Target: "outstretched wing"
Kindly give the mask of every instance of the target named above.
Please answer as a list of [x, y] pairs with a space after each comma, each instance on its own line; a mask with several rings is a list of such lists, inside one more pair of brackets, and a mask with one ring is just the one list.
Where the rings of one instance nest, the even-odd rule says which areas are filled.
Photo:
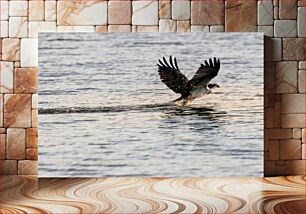
[[200, 84], [208, 84], [211, 80], [212, 79], [218, 75], [218, 72], [220, 68], [220, 60], [216, 58], [213, 59], [213, 61], [210, 57], [209, 61], [205, 60], [205, 64], [206, 65], [202, 64], [193, 77], [189, 82], [191, 86], [194, 86]]
[[180, 72], [180, 71], [177, 64], [176, 58], [174, 56], [174, 62], [173, 64], [172, 57], [171, 55], [169, 59], [169, 65], [168, 63], [164, 57], [163, 58], [163, 62], [159, 59], [158, 70], [161, 81], [171, 89], [175, 92], [184, 95], [188, 94], [189, 90], [188, 89], [188, 80], [186, 76]]

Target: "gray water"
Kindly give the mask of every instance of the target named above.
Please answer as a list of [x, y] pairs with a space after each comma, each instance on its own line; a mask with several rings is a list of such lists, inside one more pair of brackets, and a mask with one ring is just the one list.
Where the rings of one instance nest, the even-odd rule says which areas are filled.
[[[44, 33], [39, 35], [39, 176], [46, 176], [209, 176], [262, 176], [263, 168], [263, 35], [258, 33], [107, 33]], [[177, 57], [179, 68], [190, 79], [200, 65], [210, 57], [220, 57], [221, 67], [219, 75], [211, 81], [218, 84], [222, 87], [184, 107], [174, 105], [168, 102], [179, 97], [160, 81], [156, 65], [159, 58], [171, 55]]]

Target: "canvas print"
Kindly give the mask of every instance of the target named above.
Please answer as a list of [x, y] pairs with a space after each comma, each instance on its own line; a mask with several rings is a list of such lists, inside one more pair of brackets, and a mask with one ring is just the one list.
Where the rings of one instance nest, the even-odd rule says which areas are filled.
[[116, 176], [167, 177], [219, 176], [263, 176], [263, 34], [259, 33], [107, 33], [40, 33], [39, 39], [39, 175], [72, 177], [91, 176], [101, 177]]

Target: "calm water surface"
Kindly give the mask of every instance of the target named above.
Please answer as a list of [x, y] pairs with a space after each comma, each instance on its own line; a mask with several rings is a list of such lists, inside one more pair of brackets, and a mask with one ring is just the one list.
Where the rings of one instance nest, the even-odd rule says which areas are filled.
[[[262, 176], [263, 168], [263, 35], [256, 33], [234, 33], [230, 34], [220, 33], [163, 33], [117, 33], [100, 34], [92, 33], [42, 33], [39, 38], [39, 176], [237, 176]], [[168, 102], [179, 97], [160, 81], [157, 71], [157, 59], [171, 54], [177, 57], [180, 69], [190, 79], [202, 62], [210, 57], [219, 57], [221, 62], [220, 75], [211, 81], [218, 83], [221, 88], [185, 107], [176, 106]]]

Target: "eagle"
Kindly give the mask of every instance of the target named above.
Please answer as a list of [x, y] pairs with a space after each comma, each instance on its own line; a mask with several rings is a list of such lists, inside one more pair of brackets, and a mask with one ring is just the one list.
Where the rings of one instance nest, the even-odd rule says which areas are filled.
[[220, 68], [220, 60], [215, 57], [205, 61], [203, 65], [202, 63], [194, 75], [190, 80], [181, 72], [177, 64], [176, 58], [173, 60], [170, 54], [169, 61], [169, 64], [163, 56], [163, 61], [159, 59], [159, 63], [157, 64], [158, 68], [158, 72], [161, 80], [165, 85], [176, 93], [182, 94], [179, 98], [173, 101], [177, 103], [181, 102], [182, 105], [186, 105], [186, 104], [191, 102], [195, 99], [203, 96], [203, 95], [211, 93], [213, 88], [219, 88], [220, 86], [214, 83], [209, 83], [213, 78], [217, 76]]

